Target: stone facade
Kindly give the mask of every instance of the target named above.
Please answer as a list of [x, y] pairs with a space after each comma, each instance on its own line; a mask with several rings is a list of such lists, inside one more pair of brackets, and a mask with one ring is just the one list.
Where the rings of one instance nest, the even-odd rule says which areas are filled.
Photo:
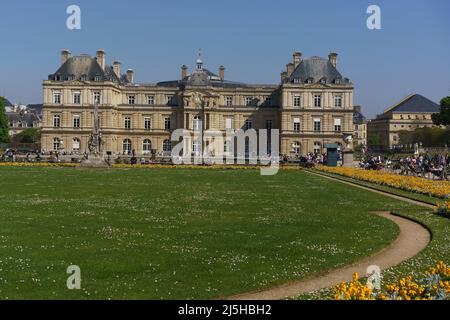
[[338, 143], [343, 146], [344, 135], [353, 135], [353, 85], [336, 70], [337, 54], [330, 54], [328, 59], [313, 57], [302, 60], [300, 53], [295, 53], [293, 61], [281, 75], [281, 83], [273, 85], [253, 85], [225, 80], [225, 68], [220, 65], [218, 75], [204, 68], [201, 56], [196, 62], [196, 69], [189, 74], [186, 66], [182, 66], [180, 80], [160, 82], [155, 84], [137, 84], [134, 80], [134, 72], [130, 69], [123, 75], [121, 71], [121, 64], [115, 60], [112, 66], [107, 66], [104, 51], [99, 49], [95, 58], [85, 55], [72, 57], [67, 49], [61, 53], [61, 67], [43, 83], [44, 98], [42, 132], [42, 147], [44, 151], [56, 150], [77, 153], [87, 152], [89, 136], [92, 130], [94, 103], [99, 102], [100, 124], [103, 143], [101, 151], [115, 155], [129, 154], [132, 149], [139, 155], [147, 155], [152, 152], [158, 155], [168, 154], [171, 148], [170, 137], [173, 130], [180, 128], [191, 130], [200, 124], [202, 130], [213, 129], [224, 131], [229, 128], [236, 129], [280, 129], [280, 151], [282, 155], [292, 156], [315, 152], [323, 152], [324, 143]]
[[418, 94], [411, 94], [393, 106], [385, 110], [383, 114], [377, 116], [377, 118], [368, 122], [367, 127], [368, 141], [370, 148], [378, 150], [387, 150], [391, 149], [395, 146], [400, 144], [399, 135], [400, 131], [412, 131], [418, 128], [433, 127], [432, 114], [439, 112], [440, 106], [432, 101]]

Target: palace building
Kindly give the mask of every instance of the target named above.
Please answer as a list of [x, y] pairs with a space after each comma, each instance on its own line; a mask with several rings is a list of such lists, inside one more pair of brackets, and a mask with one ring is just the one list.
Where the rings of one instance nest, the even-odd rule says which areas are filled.
[[433, 127], [432, 114], [440, 112], [440, 106], [427, 98], [419, 94], [410, 94], [399, 102], [385, 110], [385, 111], [374, 119], [368, 122], [367, 127], [367, 134], [370, 141], [369, 146], [375, 150], [389, 150], [400, 144], [399, 134], [403, 131], [413, 131], [419, 128]]
[[54, 150], [72, 153], [87, 152], [89, 139], [93, 126], [94, 105], [98, 105], [103, 153], [115, 156], [129, 154], [134, 150], [138, 156], [169, 154], [172, 147], [171, 132], [177, 128], [206, 130], [211, 129], [225, 131], [229, 129], [280, 129], [280, 154], [292, 157], [312, 153], [323, 153], [325, 143], [344, 145], [344, 137], [353, 135], [353, 84], [337, 70], [337, 53], [331, 53], [327, 59], [315, 56], [303, 59], [301, 53], [295, 52], [292, 60], [281, 74], [280, 83], [271, 85], [247, 84], [226, 79], [224, 66], [219, 66], [217, 75], [205, 68], [200, 55], [192, 72], [183, 64], [179, 79], [151, 84], [135, 83], [133, 70], [121, 71], [121, 62], [115, 61], [108, 66], [105, 51], [98, 50], [95, 57], [87, 55], [72, 56], [68, 50], [62, 50], [60, 67], [43, 82], [43, 101], [42, 148], [46, 152]]

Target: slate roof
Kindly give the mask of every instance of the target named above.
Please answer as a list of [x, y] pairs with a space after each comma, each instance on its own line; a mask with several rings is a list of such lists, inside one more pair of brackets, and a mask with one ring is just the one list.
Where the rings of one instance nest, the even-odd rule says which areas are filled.
[[221, 80], [219, 76], [207, 69], [203, 69], [201, 70], [196, 70], [189, 75], [183, 80], [178, 80], [159, 82], [156, 84], [159, 86], [171, 87], [190, 86], [206, 86], [221, 87], [230, 88], [245, 87], [249, 85], [244, 83], [238, 82], [225, 80]]
[[348, 78], [344, 78], [339, 72], [331, 63], [328, 59], [321, 58], [321, 57], [315, 56], [303, 59], [302, 61], [293, 72], [284, 82], [291, 83], [308, 83], [308, 79], [313, 83], [317, 83], [323, 81], [326, 83], [340, 83], [347, 84], [351, 82]]
[[7, 111], [7, 116], [9, 124], [10, 123], [15, 123], [21, 120], [23, 124], [27, 124], [27, 126], [32, 127], [34, 122], [40, 122], [40, 119], [36, 114], [32, 113], [9, 112], [8, 112]]
[[13, 106], [13, 105], [8, 99], [4, 98], [4, 106], [7, 107]]
[[127, 78], [124, 77], [118, 78], [114, 72], [112, 66], [106, 66], [104, 71], [100, 66], [96, 59], [88, 55], [81, 55], [69, 58], [54, 74], [49, 75], [49, 80], [54, 80], [67, 81], [73, 77], [73, 80], [80, 81], [85, 81], [81, 79], [86, 76], [86, 81], [95, 81], [96, 77], [100, 77], [100, 81], [111, 81], [121, 83]]
[[434, 102], [423, 96], [419, 94], [411, 94], [398, 103], [391, 107], [387, 109], [384, 113], [392, 112], [393, 113], [403, 113], [407, 112], [414, 113], [438, 113], [440, 110], [440, 106]]
[[359, 111], [355, 111], [353, 115], [353, 123], [356, 124], [363, 124], [367, 122], [367, 120], [365, 116], [360, 112]]

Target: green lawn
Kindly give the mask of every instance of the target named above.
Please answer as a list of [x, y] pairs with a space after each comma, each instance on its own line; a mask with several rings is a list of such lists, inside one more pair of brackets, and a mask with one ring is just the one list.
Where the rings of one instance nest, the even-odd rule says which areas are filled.
[[[398, 233], [396, 224], [368, 213], [373, 210], [418, 211], [415, 206], [298, 171], [282, 171], [274, 176], [261, 176], [257, 170], [143, 169], [88, 170], [67, 168], [22, 168], [2, 167], [0, 171], [0, 299], [36, 298], [49, 299], [193, 299], [221, 297], [271, 286], [347, 264], [377, 251], [392, 241]], [[82, 290], [69, 291], [66, 287], [66, 268], [70, 265], [80, 265], [82, 275]]]

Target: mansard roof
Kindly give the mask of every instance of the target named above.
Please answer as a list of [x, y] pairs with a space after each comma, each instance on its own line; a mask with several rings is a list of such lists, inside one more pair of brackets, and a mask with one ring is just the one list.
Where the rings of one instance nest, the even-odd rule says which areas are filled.
[[440, 106], [434, 102], [423, 96], [419, 94], [411, 94], [398, 103], [384, 111], [385, 114], [390, 112], [395, 113], [403, 113], [407, 112], [416, 113], [438, 113], [440, 110]]
[[4, 101], [4, 106], [7, 107], [13, 106], [13, 105], [8, 99], [4, 98], [3, 97]]
[[246, 87], [249, 85], [244, 83], [232, 81], [225, 80], [221, 80], [219, 76], [207, 69], [203, 69], [201, 70], [196, 70], [189, 75], [185, 78], [181, 80], [166, 81], [157, 83], [158, 86], [172, 87], [189, 86], [207, 86], [218, 87], [231, 88]]
[[81, 81], [93, 81], [98, 78], [100, 82], [105, 81], [110, 81], [120, 83], [122, 83], [125, 78], [124, 77], [118, 78], [114, 72], [112, 67], [107, 65], [104, 71], [100, 66], [96, 59], [88, 55], [82, 55], [78, 56], [71, 57], [53, 74], [49, 75], [49, 80], [55, 80], [66, 81], [70, 80]]
[[7, 112], [7, 117], [9, 122], [16, 122], [21, 121], [22, 123], [26, 123], [31, 125], [35, 122], [39, 122], [40, 120], [40, 118], [34, 113], [30, 113], [12, 112]]
[[336, 68], [332, 64], [328, 59], [321, 58], [321, 57], [314, 56], [312, 57], [306, 58], [303, 60], [301, 62], [293, 72], [286, 80], [287, 83], [307, 83], [309, 79], [313, 83], [323, 82], [326, 83], [336, 83], [349, 84], [350, 82], [349, 78], [344, 78]]

